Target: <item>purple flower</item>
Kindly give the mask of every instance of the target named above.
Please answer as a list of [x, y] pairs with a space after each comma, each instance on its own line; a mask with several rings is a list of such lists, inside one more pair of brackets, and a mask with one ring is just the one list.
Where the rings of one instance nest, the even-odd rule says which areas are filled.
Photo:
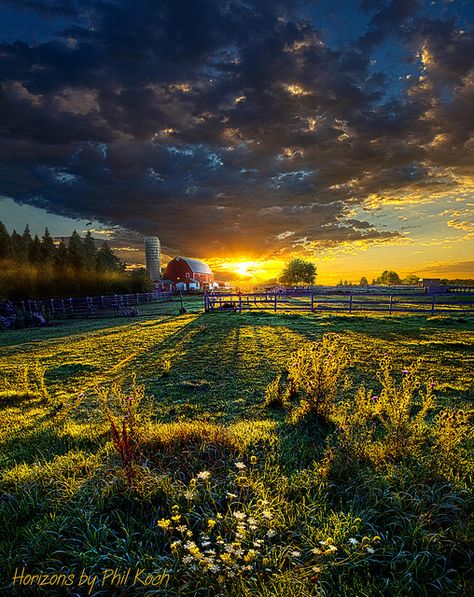
[[406, 369], [403, 369], [402, 372], [402, 374], [407, 374], [410, 372]]
[[374, 394], [371, 398], [371, 400], [376, 401], [378, 400], [379, 396], [375, 395]]

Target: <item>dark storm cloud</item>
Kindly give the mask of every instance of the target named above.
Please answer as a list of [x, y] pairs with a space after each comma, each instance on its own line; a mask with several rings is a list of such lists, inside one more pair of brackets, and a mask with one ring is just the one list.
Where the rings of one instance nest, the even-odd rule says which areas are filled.
[[[455, 22], [436, 19], [418, 13], [419, 3], [411, 0], [363, 3], [372, 16], [355, 47], [336, 50], [326, 46], [317, 25], [299, 18], [297, 2], [191, 0], [83, 2], [44, 1], [16, 3], [25, 11], [61, 18], [56, 36], [37, 44], [21, 41], [0, 43], [0, 133], [0, 191], [22, 202], [36, 204], [61, 214], [99, 219], [143, 234], [158, 233], [169, 253], [218, 254], [230, 250], [279, 252], [312, 238], [328, 244], [354, 240], [377, 241], [397, 234], [381, 231], [349, 214], [370, 195], [416, 193], [435, 188], [456, 188], [456, 176], [467, 173], [472, 155], [473, 37], [469, 31], [461, 33]], [[408, 79], [401, 95], [385, 97], [391, 74], [372, 66], [370, 49], [393, 35], [414, 64], [421, 56], [418, 76]]]

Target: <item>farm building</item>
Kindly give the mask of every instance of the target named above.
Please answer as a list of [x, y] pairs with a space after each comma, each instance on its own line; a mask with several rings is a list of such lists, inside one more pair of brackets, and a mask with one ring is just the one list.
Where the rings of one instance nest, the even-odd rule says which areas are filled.
[[177, 290], [197, 290], [207, 288], [214, 288], [216, 285], [214, 281], [214, 274], [208, 265], [201, 261], [194, 259], [184, 258], [178, 256], [169, 262], [165, 271], [165, 278], [173, 281]]

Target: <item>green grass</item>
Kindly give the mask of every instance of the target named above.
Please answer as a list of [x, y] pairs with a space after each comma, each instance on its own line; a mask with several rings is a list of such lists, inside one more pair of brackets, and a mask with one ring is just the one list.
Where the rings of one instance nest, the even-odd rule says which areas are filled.
[[[378, 464], [365, 461], [345, 467], [327, 455], [336, 430], [332, 422], [312, 421], [292, 422], [286, 411], [264, 407], [265, 391], [297, 349], [329, 332], [338, 333], [350, 349], [351, 396], [361, 383], [378, 392], [379, 360], [388, 352], [399, 372], [422, 356], [421, 378], [435, 380], [436, 403], [429, 417], [430, 422], [441, 408], [472, 410], [473, 320], [465, 317], [330, 315], [258, 312], [202, 314], [200, 299], [186, 299], [187, 314], [178, 317], [179, 302], [146, 306], [138, 319], [72, 320], [47, 328], [0, 333], [0, 586], [6, 594], [46, 594], [39, 589], [11, 584], [15, 568], [38, 574], [75, 574], [71, 594], [88, 594], [77, 586], [82, 569], [99, 578], [91, 594], [123, 594], [102, 575], [107, 568], [132, 569], [127, 594], [144, 594], [140, 576], [133, 585], [136, 569], [145, 569], [157, 582], [146, 589], [149, 595], [397, 595], [468, 595], [474, 591], [471, 575], [474, 527], [471, 461], [468, 456], [433, 470], [435, 451], [427, 443], [421, 455]], [[144, 387], [137, 425], [140, 451], [132, 486], [128, 483], [97, 396], [97, 388], [123, 382], [127, 394], [132, 373]], [[201, 542], [215, 551], [222, 570], [213, 573]], [[183, 544], [194, 540], [202, 555], [193, 559]], [[256, 522], [241, 527], [240, 512]], [[63, 587], [53, 586], [47, 594], [65, 594]], [[43, 368], [46, 393], [40, 379]]]

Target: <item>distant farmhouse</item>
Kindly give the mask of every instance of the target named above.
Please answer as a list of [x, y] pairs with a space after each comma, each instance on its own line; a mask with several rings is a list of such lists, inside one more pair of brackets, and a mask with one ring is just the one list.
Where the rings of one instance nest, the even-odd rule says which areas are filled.
[[165, 280], [161, 282], [172, 282], [176, 290], [188, 290], [215, 289], [219, 285], [215, 282], [213, 273], [208, 265], [201, 261], [177, 256], [169, 262], [165, 270], [164, 275]]

